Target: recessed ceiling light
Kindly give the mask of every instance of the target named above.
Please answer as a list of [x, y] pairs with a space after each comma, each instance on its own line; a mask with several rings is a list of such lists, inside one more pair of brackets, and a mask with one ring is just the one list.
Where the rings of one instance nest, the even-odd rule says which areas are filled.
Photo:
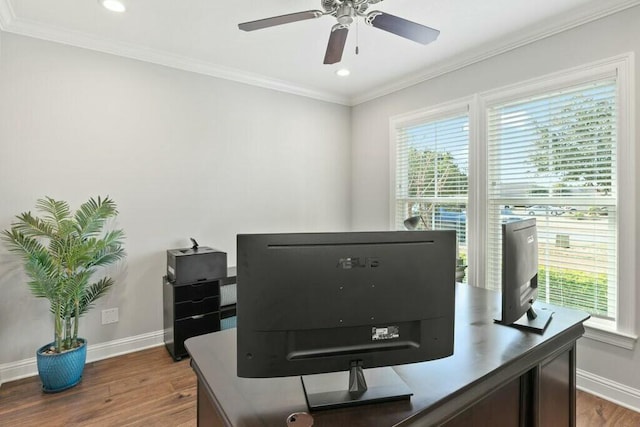
[[116, 12], [125, 12], [126, 10], [125, 4], [120, 0], [98, 0], [98, 1], [102, 6], [111, 11]]
[[350, 71], [347, 69], [340, 69], [335, 72], [336, 74], [337, 75], [341, 77], [345, 77], [350, 75]]

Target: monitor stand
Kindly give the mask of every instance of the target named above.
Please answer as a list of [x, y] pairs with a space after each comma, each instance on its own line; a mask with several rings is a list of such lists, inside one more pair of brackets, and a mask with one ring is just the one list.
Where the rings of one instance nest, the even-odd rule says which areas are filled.
[[543, 308], [536, 310], [535, 311], [532, 305], [523, 316], [510, 325], [511, 326], [536, 332], [542, 334], [546, 329], [551, 319], [554, 312]]
[[364, 372], [360, 361], [351, 362], [350, 372], [339, 372], [302, 376], [301, 379], [308, 406], [311, 411], [397, 400], [409, 399], [413, 393], [405, 383], [391, 367], [373, 368], [366, 371], [368, 383], [365, 381]]

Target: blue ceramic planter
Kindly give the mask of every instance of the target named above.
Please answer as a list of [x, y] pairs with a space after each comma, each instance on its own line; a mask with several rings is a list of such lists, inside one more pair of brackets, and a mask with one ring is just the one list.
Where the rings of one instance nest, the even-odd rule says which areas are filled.
[[70, 388], [76, 385], [81, 381], [82, 375], [86, 360], [87, 341], [83, 339], [78, 339], [82, 344], [78, 347], [72, 350], [57, 354], [43, 354], [42, 352], [53, 345], [53, 343], [43, 346], [36, 352], [38, 372], [42, 383], [42, 389], [44, 392], [51, 393], [62, 391]]

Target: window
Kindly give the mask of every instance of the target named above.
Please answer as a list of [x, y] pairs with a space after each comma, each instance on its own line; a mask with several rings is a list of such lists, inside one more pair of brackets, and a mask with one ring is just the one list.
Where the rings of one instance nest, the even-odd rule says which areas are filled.
[[538, 290], [541, 300], [564, 306], [582, 309], [598, 317], [611, 320], [616, 319], [617, 277], [617, 216], [616, 147], [617, 143], [616, 80], [607, 80], [499, 104], [488, 109], [488, 246], [488, 284], [500, 284], [500, 224], [503, 217], [536, 217], [538, 226], [539, 254]]
[[405, 229], [403, 222], [408, 217], [421, 216], [417, 229], [452, 229], [457, 231], [459, 258], [466, 259], [466, 250], [469, 159], [469, 123], [468, 102], [455, 105], [428, 112], [423, 112], [393, 119], [392, 130], [394, 143], [395, 173], [391, 180], [395, 182], [393, 188], [393, 228], [400, 230]]
[[[483, 240], [476, 249], [482, 254], [479, 261], [485, 268], [480, 280], [485, 287], [497, 289], [501, 281], [501, 223], [512, 218], [537, 218], [539, 240], [539, 299], [558, 305], [586, 310], [593, 316], [587, 325], [633, 339], [634, 319], [635, 250], [633, 241], [635, 216], [633, 160], [633, 146], [630, 139], [630, 94], [628, 79], [630, 58], [627, 56], [559, 74], [532, 82], [480, 95], [483, 130], [482, 157], [486, 162], [477, 178], [487, 180], [478, 207], [483, 216]], [[627, 347], [633, 343], [613, 339], [605, 341]]]
[[391, 228], [403, 229], [403, 219], [420, 214], [424, 220], [421, 229], [457, 229], [460, 255], [469, 266], [469, 282], [477, 286], [499, 290], [501, 283], [501, 223], [512, 219], [533, 217], [537, 219], [539, 238], [539, 299], [553, 304], [586, 310], [593, 316], [587, 323], [587, 336], [630, 349], [635, 343], [635, 291], [636, 273], [635, 216], [635, 153], [633, 141], [633, 118], [632, 53], [476, 95], [468, 100], [393, 118], [391, 122]]

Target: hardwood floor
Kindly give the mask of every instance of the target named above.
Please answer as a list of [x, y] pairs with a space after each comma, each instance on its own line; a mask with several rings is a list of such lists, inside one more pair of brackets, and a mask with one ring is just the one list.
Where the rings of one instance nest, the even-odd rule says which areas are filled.
[[608, 401], [582, 391], [578, 390], [576, 407], [577, 427], [599, 427], [603, 426], [628, 427], [635, 427], [640, 426], [640, 413], [622, 407]]
[[[0, 388], [0, 426], [44, 426], [48, 427], [67, 426], [162, 426], [182, 427], [196, 426], [196, 379], [187, 359], [175, 363], [163, 347], [155, 348], [87, 364], [81, 384], [72, 389], [56, 394], [41, 393], [39, 379], [35, 377], [3, 384]], [[640, 426], [640, 414], [578, 390], [577, 399], [577, 427], [601, 427], [606, 426], [625, 427]]]
[[175, 363], [163, 346], [155, 348], [86, 364], [82, 381], [78, 386], [60, 393], [46, 394], [41, 392], [38, 376], [5, 384], [0, 387], [0, 426], [164, 426], [196, 426], [196, 379], [187, 359]]

